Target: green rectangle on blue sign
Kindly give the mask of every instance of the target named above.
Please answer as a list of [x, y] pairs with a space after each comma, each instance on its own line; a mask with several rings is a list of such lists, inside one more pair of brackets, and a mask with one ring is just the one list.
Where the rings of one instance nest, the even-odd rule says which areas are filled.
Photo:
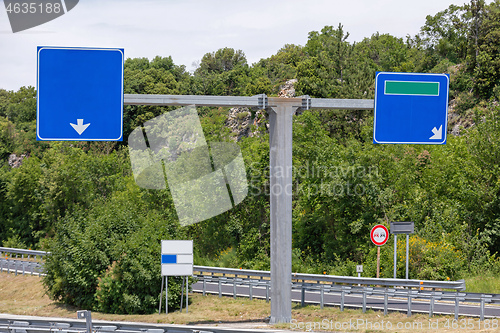
[[385, 81], [385, 88], [384, 93], [390, 95], [407, 95], [430, 96], [439, 96], [439, 82], [429, 82], [407, 81]]

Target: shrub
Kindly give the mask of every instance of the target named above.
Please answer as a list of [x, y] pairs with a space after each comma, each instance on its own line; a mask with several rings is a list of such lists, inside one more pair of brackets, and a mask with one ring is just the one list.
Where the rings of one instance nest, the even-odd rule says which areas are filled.
[[[139, 189], [135, 187], [129, 187], [127, 191], [117, 193], [108, 200], [95, 203], [89, 210], [81, 209], [59, 221], [56, 227], [56, 237], [49, 243], [52, 254], [46, 261], [47, 276], [43, 279], [48, 293], [51, 298], [76, 306], [110, 313], [139, 314], [154, 312], [158, 306], [161, 285], [160, 262], [160, 244], [162, 239], [171, 239], [173, 234], [179, 234], [176, 230], [176, 224], [154, 209], [147, 209]], [[174, 292], [169, 297], [169, 307], [177, 308], [181, 297]], [[179, 289], [174, 286], [180, 282], [175, 279], [169, 279], [170, 290]]]

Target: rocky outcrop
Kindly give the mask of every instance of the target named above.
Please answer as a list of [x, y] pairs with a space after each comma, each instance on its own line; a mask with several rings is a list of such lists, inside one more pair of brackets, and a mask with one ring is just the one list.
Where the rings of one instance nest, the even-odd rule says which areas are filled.
[[456, 113], [454, 109], [456, 104], [456, 100], [450, 100], [448, 107], [448, 118], [447, 122], [448, 132], [455, 136], [460, 136], [463, 131], [474, 126], [473, 113], [470, 109], [463, 115]]
[[23, 161], [26, 157], [25, 153], [19, 156], [18, 156], [15, 154], [11, 154], [8, 159], [8, 163], [11, 168], [17, 168], [21, 166]]
[[[231, 108], [225, 124], [231, 129], [234, 140], [239, 141], [244, 137], [251, 137], [258, 136], [268, 131], [269, 125], [267, 119], [267, 112], [264, 110], [259, 110], [253, 114], [249, 108], [243, 107], [239, 108]], [[295, 97], [295, 90], [294, 86], [298, 79], [287, 80], [282, 87], [277, 97], [286, 98], [290, 98]]]
[[292, 79], [287, 81], [286, 81], [284, 85], [282, 86], [280, 92], [278, 93], [278, 97], [287, 98], [291, 98], [296, 96], [295, 94], [295, 90], [294, 86], [296, 82], [297, 83], [298, 80], [296, 79]]
[[226, 125], [232, 130], [232, 134], [236, 141], [240, 141], [244, 137], [250, 137], [250, 126], [252, 123], [252, 114], [249, 108], [242, 107], [240, 108], [232, 108], [230, 109], [228, 117], [226, 121]]

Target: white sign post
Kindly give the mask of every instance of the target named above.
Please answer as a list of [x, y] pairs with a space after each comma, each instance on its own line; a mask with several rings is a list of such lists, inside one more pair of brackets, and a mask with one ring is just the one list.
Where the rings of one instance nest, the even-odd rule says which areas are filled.
[[[168, 276], [183, 276], [183, 281], [182, 292], [183, 294], [184, 276], [186, 279], [186, 314], [188, 311], [188, 277], [193, 275], [193, 240], [162, 240], [161, 245], [161, 268], [162, 282], [161, 291], [163, 291], [163, 284], [165, 280], [166, 300], [166, 312], [168, 315]], [[159, 313], [161, 313], [162, 296], [160, 293], [160, 300]], [[180, 311], [182, 312], [182, 303], [183, 295], [181, 295], [181, 307]]]

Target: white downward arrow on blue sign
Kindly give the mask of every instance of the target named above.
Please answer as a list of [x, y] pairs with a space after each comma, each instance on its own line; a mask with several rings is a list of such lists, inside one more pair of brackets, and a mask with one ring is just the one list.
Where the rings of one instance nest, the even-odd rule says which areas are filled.
[[91, 123], [85, 124], [83, 124], [83, 119], [77, 119], [77, 124], [70, 123], [70, 124], [76, 131], [80, 136], [87, 128], [90, 124]]

